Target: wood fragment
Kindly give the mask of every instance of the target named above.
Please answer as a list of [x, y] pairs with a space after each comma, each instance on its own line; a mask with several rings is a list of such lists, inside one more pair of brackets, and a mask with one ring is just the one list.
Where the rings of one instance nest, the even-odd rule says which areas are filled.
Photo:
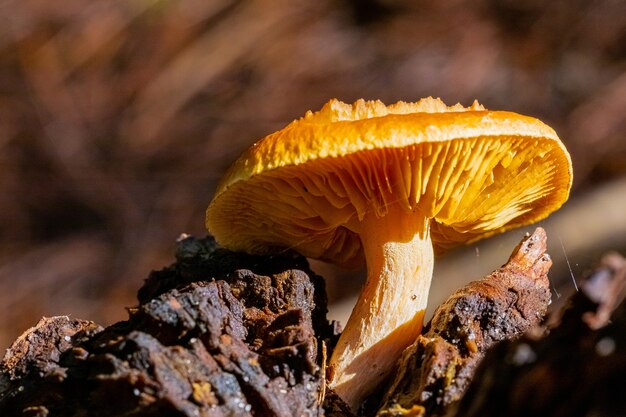
[[486, 356], [465, 396], [451, 416], [468, 417], [510, 416], [515, 417], [530, 416], [579, 417], [587, 416], [614, 417], [626, 415], [626, 398], [624, 394], [624, 377], [626, 370], [626, 259], [614, 252], [605, 256], [598, 267], [581, 283], [581, 290], [572, 296], [563, 311], [557, 313], [556, 323], [544, 337], [529, 334], [515, 341], [503, 343], [497, 346]]
[[552, 263], [546, 252], [546, 235], [543, 229], [537, 228], [533, 234], [525, 237], [513, 252], [507, 263], [482, 280], [473, 282], [457, 291], [437, 309], [425, 332], [403, 353], [396, 376], [386, 392], [378, 416], [433, 416], [444, 415], [450, 407], [461, 398], [472, 378], [476, 367], [488, 349], [500, 341], [517, 337], [543, 319], [550, 301], [550, 293], [547, 273]]
[[92, 323], [64, 317], [45, 319], [15, 342], [0, 365], [0, 415], [109, 416], [249, 416], [254, 415], [289, 417], [296, 415], [322, 416], [323, 412], [319, 397], [324, 382], [317, 347], [336, 339], [333, 325], [325, 321], [326, 304], [322, 279], [310, 271], [303, 257], [290, 255], [265, 259], [219, 250], [212, 241], [188, 238], [180, 242], [177, 263], [151, 275], [139, 293], [140, 304], [129, 311], [129, 319], [104, 329]]

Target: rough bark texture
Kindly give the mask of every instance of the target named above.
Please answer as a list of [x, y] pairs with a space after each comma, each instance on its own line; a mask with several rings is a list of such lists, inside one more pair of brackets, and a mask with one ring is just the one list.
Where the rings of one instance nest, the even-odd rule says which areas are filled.
[[319, 362], [318, 348], [322, 344], [333, 346], [336, 329], [326, 321], [326, 302], [322, 279], [310, 272], [305, 259], [296, 255], [260, 259], [216, 249], [213, 241], [188, 238], [180, 241], [177, 264], [152, 274], [139, 293], [140, 305], [130, 310], [129, 320], [103, 329], [93, 323], [61, 317], [44, 319], [15, 342], [3, 360], [0, 384], [0, 415], [57, 416], [279, 416], [322, 415], [321, 399], [323, 386], [322, 369]]
[[580, 291], [571, 298], [557, 325], [551, 329], [546, 337], [538, 338], [527, 335], [513, 342], [502, 343], [489, 352], [477, 372], [469, 389], [453, 415], [457, 417], [530, 416], [575, 417], [579, 416], [614, 417], [626, 415], [626, 404], [624, 375], [626, 371], [626, 260], [615, 253], [604, 257], [599, 267], [579, 286]]
[[[129, 310], [129, 319], [104, 329], [94, 323], [65, 317], [45, 318], [15, 341], [0, 365], [0, 415], [37, 417], [130, 416], [311, 416], [354, 417], [344, 402], [324, 386], [324, 368], [339, 333], [336, 325], [327, 321], [323, 280], [311, 272], [304, 258], [294, 255], [262, 258], [236, 254], [215, 247], [213, 240], [186, 238], [180, 242], [175, 265], [152, 274], [139, 292], [139, 305]], [[545, 251], [545, 235], [540, 228], [517, 247], [507, 264], [486, 278], [457, 291], [436, 312], [425, 333], [404, 353], [397, 377], [389, 386], [381, 380], [381, 390], [387, 394], [380, 415], [477, 417], [482, 416], [626, 416], [623, 377], [626, 372], [626, 260], [617, 255], [607, 256], [581, 287], [549, 333], [531, 331], [515, 342], [508, 341], [541, 320], [550, 298], [546, 274], [551, 262]], [[371, 399], [362, 414], [374, 415], [381, 400]], [[474, 371], [485, 352], [498, 341], [504, 341], [488, 351], [478, 370]]]
[[438, 308], [424, 333], [403, 353], [396, 376], [384, 396], [384, 403], [377, 416], [437, 416], [445, 414], [451, 405], [461, 398], [471, 380], [477, 366], [487, 350], [497, 342], [517, 337], [542, 320], [550, 302], [550, 293], [547, 273], [552, 263], [546, 252], [546, 237], [544, 229], [538, 228], [533, 234], [523, 239], [506, 264], [482, 280], [471, 283], [455, 292], [447, 301]]

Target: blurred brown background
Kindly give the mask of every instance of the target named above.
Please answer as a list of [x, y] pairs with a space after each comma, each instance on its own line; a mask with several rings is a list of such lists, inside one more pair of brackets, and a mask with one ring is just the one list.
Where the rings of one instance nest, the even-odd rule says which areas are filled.
[[[149, 272], [171, 262], [175, 240], [181, 232], [204, 235], [204, 211], [220, 175], [241, 151], [257, 139], [335, 97], [350, 102], [362, 97], [392, 102], [436, 95], [449, 103], [469, 104], [475, 97], [488, 108], [510, 110], [539, 117], [555, 128], [573, 154], [576, 182], [571, 201], [546, 223], [555, 261], [554, 283], [559, 294], [572, 286], [569, 269], [577, 277], [601, 250], [626, 248], [626, 3], [622, 0], [583, 1], [505, 0], [462, 1], [324, 0], [158, 0], [12, 0], [0, 2], [0, 347], [5, 348], [16, 336], [44, 315], [66, 314], [107, 324], [127, 317], [123, 307], [134, 305], [134, 293]], [[446, 255], [436, 266], [437, 285], [432, 298], [438, 301], [462, 281], [475, 278], [503, 262], [524, 230]], [[341, 280], [355, 274], [315, 263], [320, 273], [328, 276], [335, 317], [345, 317], [359, 280]]]

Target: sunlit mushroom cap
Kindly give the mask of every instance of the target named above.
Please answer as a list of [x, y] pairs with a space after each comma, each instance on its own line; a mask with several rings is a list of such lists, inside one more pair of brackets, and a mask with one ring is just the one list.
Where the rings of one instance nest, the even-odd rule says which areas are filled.
[[435, 250], [439, 251], [543, 219], [566, 201], [572, 182], [572, 169], [569, 155], [554, 131], [537, 119], [505, 111], [487, 111], [476, 102], [468, 108], [459, 105], [447, 107], [440, 99], [427, 98], [415, 103], [400, 102], [387, 106], [379, 101], [358, 101], [351, 105], [335, 100], [328, 101], [319, 112], [309, 112], [283, 129], [262, 139], [241, 155], [224, 176], [207, 211], [206, 226], [219, 243], [230, 249], [262, 254], [291, 247], [306, 256], [345, 265], [359, 264], [362, 256], [360, 237], [345, 225], [362, 219], [368, 211], [384, 217], [389, 204], [399, 204], [408, 211], [418, 211], [431, 219], [431, 236]]

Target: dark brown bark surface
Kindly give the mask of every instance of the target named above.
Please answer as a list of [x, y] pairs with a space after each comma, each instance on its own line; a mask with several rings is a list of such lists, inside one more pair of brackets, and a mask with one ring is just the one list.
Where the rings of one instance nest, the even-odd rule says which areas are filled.
[[437, 416], [445, 414], [449, 407], [461, 398], [471, 380], [477, 366], [487, 350], [499, 341], [515, 338], [540, 322], [546, 313], [550, 300], [550, 291], [547, 273], [552, 263], [546, 252], [546, 233], [539, 227], [532, 235], [526, 237], [514, 251], [506, 264], [482, 280], [473, 282], [455, 292], [447, 301], [438, 308], [424, 333], [403, 353], [396, 376], [384, 396], [384, 406], [378, 411], [378, 416], [403, 416], [408, 414], [414, 416]]
[[131, 309], [129, 320], [103, 329], [93, 323], [62, 317], [45, 319], [17, 340], [4, 358], [0, 383], [0, 415], [57, 416], [280, 416], [321, 415], [322, 373], [317, 351], [321, 343], [332, 347], [336, 329], [326, 321], [326, 302], [322, 279], [311, 272], [304, 258], [293, 255], [261, 259], [217, 249], [212, 241], [189, 238], [180, 242], [177, 263], [161, 271], [153, 273], [139, 292], [140, 305]]
[[[64, 317], [45, 318], [15, 341], [0, 365], [0, 416], [169, 416], [310, 416], [355, 417], [345, 404], [324, 385], [324, 358], [329, 357], [339, 332], [336, 324], [327, 322], [323, 279], [311, 272], [305, 259], [293, 254], [271, 257], [256, 257], [219, 250], [211, 239], [186, 238], [179, 243], [176, 264], [151, 274], [139, 293], [139, 305], [129, 310], [129, 319], [104, 329], [92, 322]], [[551, 296], [546, 274], [551, 262], [545, 251], [545, 233], [539, 228], [515, 249], [507, 264], [490, 275], [459, 290], [437, 309], [424, 334], [404, 353], [395, 381], [381, 382], [381, 391], [386, 393], [380, 415], [429, 416], [619, 416], [626, 415], [623, 377], [626, 373], [626, 261], [618, 255], [608, 255], [584, 283], [547, 333], [537, 326], [516, 342], [510, 341], [540, 322]], [[380, 400], [373, 399], [361, 410], [363, 415], [375, 415]]]
[[626, 321], [626, 259], [614, 253], [604, 257], [599, 266], [579, 287], [579, 291], [569, 301], [558, 322], [545, 337], [534, 337], [527, 335], [515, 341], [502, 343], [490, 351], [477, 371], [470, 387], [455, 413], [455, 417], [531, 416], [575, 417], [579, 416], [614, 417], [626, 415]]

